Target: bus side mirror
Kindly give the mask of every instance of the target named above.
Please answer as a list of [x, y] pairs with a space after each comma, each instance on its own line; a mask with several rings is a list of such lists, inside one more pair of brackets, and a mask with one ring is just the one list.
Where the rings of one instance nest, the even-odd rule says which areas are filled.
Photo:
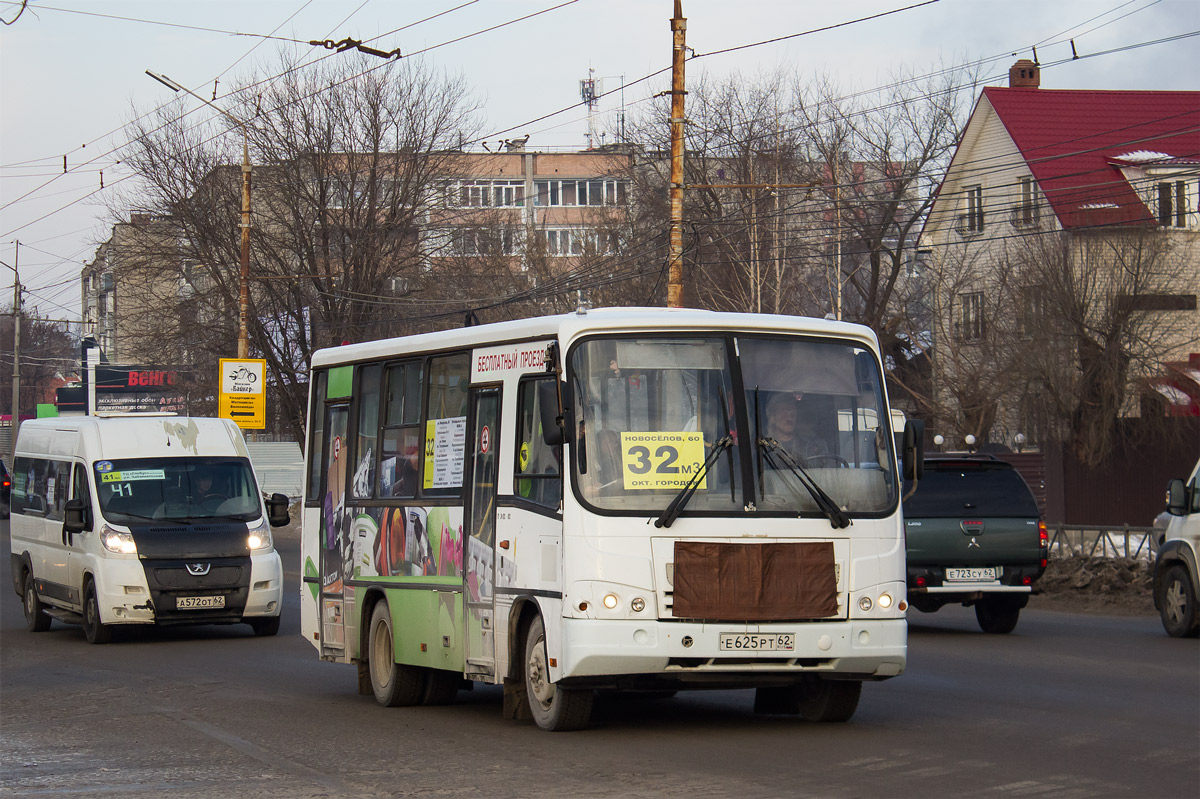
[[1167, 489], [1167, 505], [1166, 509], [1169, 514], [1175, 516], [1182, 516], [1186, 515], [1188, 510], [1187, 491], [1182, 479], [1174, 479], [1169, 481]]
[[547, 446], [560, 446], [564, 440], [562, 412], [559, 405], [559, 388], [556, 380], [538, 380], [537, 385], [537, 398], [543, 441]]
[[269, 524], [273, 527], [281, 527], [286, 525], [290, 522], [289, 507], [289, 501], [286, 495], [279, 493], [273, 493], [266, 502]]
[[74, 534], [83, 532], [86, 528], [85, 513], [86, 515], [87, 505], [85, 500], [81, 498], [75, 498], [67, 501], [64, 506], [64, 530], [69, 533]]
[[905, 426], [903, 435], [902, 456], [902, 463], [903, 479], [910, 481], [922, 479], [924, 469], [924, 422], [919, 420], [907, 420]]

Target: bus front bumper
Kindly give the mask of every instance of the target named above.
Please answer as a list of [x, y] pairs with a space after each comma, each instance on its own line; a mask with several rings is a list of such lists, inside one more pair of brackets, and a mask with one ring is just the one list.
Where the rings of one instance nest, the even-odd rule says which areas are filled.
[[[563, 642], [558, 679], [630, 675], [668, 677], [680, 682], [750, 682], [760, 678], [767, 682], [792, 675], [813, 674], [850, 679], [883, 679], [903, 673], [906, 662], [907, 623], [905, 618], [851, 621], [758, 624], [720, 623], [661, 623], [656, 621], [573, 619], [563, 619]], [[722, 634], [767, 635], [794, 634], [794, 648], [789, 651], [720, 649]]]

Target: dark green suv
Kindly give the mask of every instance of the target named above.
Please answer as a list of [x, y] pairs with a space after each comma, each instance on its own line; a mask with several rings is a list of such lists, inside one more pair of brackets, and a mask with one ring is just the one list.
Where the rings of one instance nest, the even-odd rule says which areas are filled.
[[928, 456], [924, 462], [924, 474], [914, 494], [903, 503], [906, 535], [908, 603], [922, 612], [933, 612], [946, 604], [957, 603], [974, 607], [979, 626], [987, 633], [1009, 633], [1016, 627], [1020, 611], [1026, 605], [1034, 583], [1044, 572], [1048, 556], [1048, 535], [1034, 496], [1014, 466], [988, 455]]

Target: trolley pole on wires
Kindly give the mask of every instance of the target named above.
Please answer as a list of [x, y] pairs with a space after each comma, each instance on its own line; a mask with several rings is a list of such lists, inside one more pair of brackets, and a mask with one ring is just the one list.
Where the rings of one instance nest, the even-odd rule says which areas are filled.
[[669, 196], [670, 204], [667, 303], [668, 307], [683, 307], [682, 228], [683, 220], [684, 172], [685, 77], [686, 35], [686, 21], [682, 13], [682, 0], [675, 0], [671, 29], [673, 33], [671, 106], [670, 128], [671, 134], [671, 162]]

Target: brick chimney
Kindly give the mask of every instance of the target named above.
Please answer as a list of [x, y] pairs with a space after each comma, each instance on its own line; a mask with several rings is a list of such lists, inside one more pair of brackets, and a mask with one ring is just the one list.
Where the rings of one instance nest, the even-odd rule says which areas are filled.
[[1009, 70], [1009, 86], [1013, 88], [1040, 88], [1040, 67], [1029, 59], [1020, 59]]

